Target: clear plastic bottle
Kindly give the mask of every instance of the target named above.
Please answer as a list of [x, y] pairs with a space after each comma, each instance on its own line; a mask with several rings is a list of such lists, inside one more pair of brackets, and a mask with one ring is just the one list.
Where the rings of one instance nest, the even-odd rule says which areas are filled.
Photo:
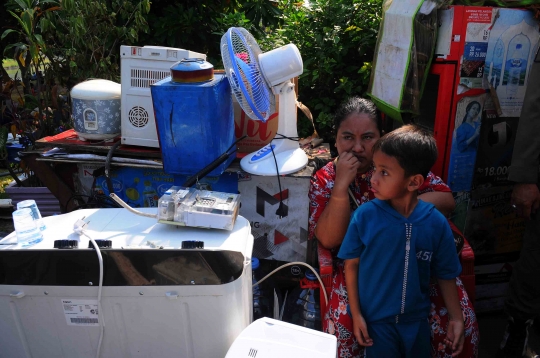
[[46, 229], [46, 225], [44, 223], [38, 207], [37, 208], [37, 203], [32, 199], [28, 199], [30, 200], [25, 200], [17, 203], [17, 209], [30, 208], [32, 212], [32, 215], [35, 221], [37, 221], [38, 226], [41, 232], [42, 231]]
[[[267, 293], [261, 285], [256, 285], [258, 286], [253, 287], [253, 321], [263, 317], [268, 317], [273, 318], [271, 314], [272, 311], [271, 308], [270, 300], [266, 293]], [[258, 271], [260, 264], [259, 260], [256, 258], [252, 258], [252, 280], [253, 284], [258, 283], [258, 276], [259, 272]]]
[[22, 208], [17, 210], [12, 213], [14, 227], [16, 232], [17, 238], [17, 243], [22, 247], [27, 247], [38, 243], [42, 241], [43, 237], [41, 232], [38, 226], [38, 222], [34, 219], [31, 208]]
[[149, 181], [145, 181], [144, 183], [145, 187], [143, 193], [144, 207], [157, 207], [159, 198], [157, 193], [155, 189], [151, 186], [151, 182]]

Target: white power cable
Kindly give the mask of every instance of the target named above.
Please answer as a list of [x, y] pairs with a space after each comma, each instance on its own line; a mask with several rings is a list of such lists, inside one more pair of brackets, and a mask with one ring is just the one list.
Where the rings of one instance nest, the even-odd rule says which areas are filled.
[[117, 195], [115, 193], [111, 193], [109, 196], [120, 205], [132, 213], [136, 214], [136, 215], [148, 217], [153, 218], [158, 218], [157, 214], [152, 214], [143, 212], [136, 210], [131, 207], [126, 203]]
[[291, 262], [286, 264], [285, 264], [277, 268], [265, 276], [253, 285], [252, 287], [255, 287], [279, 270], [286, 267], [294, 265], [302, 265], [308, 267], [315, 275], [320, 283], [321, 289], [324, 295], [326, 305], [328, 305], [328, 299], [324, 284], [322, 280], [319, 275], [313, 267], [306, 263], [302, 262]]
[[97, 300], [98, 302], [98, 321], [100, 328], [100, 335], [97, 348], [96, 357], [97, 358], [101, 357], [100, 356], [101, 347], [104, 335], [105, 324], [104, 323], [104, 314], [101, 305], [101, 301], [104, 271], [103, 266], [103, 260], [101, 252], [97, 244], [94, 239], [89, 236], [85, 231], [84, 227], [89, 223], [84, 221], [84, 217], [78, 220], [74, 225], [74, 232], [79, 235], [83, 235], [87, 237], [95, 248], [98, 257], [99, 265], [99, 283]]

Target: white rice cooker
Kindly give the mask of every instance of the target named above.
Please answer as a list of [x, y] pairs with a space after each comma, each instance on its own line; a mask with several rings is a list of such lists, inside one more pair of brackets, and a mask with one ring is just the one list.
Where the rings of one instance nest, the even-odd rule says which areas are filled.
[[72, 117], [75, 130], [81, 140], [106, 140], [114, 138], [121, 134], [121, 84], [112, 81], [101, 79], [93, 79], [78, 84], [71, 89], [72, 107]]

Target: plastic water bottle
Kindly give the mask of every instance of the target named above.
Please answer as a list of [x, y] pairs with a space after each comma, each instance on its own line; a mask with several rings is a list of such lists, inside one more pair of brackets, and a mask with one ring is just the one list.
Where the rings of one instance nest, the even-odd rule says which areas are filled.
[[46, 229], [46, 225], [44, 223], [36, 202], [32, 199], [28, 199], [30, 200], [25, 200], [17, 203], [17, 209], [30, 208], [32, 212], [32, 215], [35, 221], [37, 221], [37, 224], [40, 230], [42, 231]]
[[23, 208], [15, 211], [12, 214], [14, 226], [16, 233], [17, 239], [17, 243], [22, 247], [27, 247], [38, 243], [42, 241], [43, 237], [41, 232], [38, 226], [38, 221], [34, 220], [31, 208]]
[[528, 56], [528, 49], [523, 45], [527, 39], [524, 35], [520, 34], [515, 37], [511, 42], [509, 54], [509, 59], [507, 63], [510, 67], [508, 73], [508, 80], [506, 90], [507, 98], [515, 98], [520, 84], [522, 72], [526, 69]]
[[318, 330], [322, 330], [320, 307], [320, 298], [319, 294], [320, 286], [316, 276], [310, 271], [305, 272], [305, 278], [300, 282], [300, 286], [292, 291], [291, 294], [287, 300], [287, 310], [284, 316], [284, 321], [312, 329]]
[[[272, 312], [269, 297], [264, 293], [266, 293], [260, 285], [256, 285], [258, 286], [253, 287], [253, 321], [263, 317], [268, 317], [273, 318], [271, 314]], [[253, 284], [258, 282], [258, 277], [260, 263], [257, 258], [252, 258], [252, 280]]]

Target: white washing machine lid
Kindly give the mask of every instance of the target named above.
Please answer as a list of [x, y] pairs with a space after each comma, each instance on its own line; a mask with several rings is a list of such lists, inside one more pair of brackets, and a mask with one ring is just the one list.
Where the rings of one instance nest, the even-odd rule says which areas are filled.
[[[89, 224], [84, 228], [94, 240], [112, 240], [112, 249], [132, 249], [161, 247], [178, 249], [182, 247], [182, 241], [189, 240], [204, 241], [204, 250], [227, 250], [241, 252], [246, 258], [251, 258], [251, 253], [253, 241], [249, 239], [251, 235], [251, 230], [249, 222], [241, 216], [237, 217], [233, 230], [204, 229], [163, 224], [158, 223], [156, 219], [136, 215], [123, 208], [115, 209], [83, 209], [60, 215], [43, 218], [46, 228], [43, 232], [43, 241], [27, 248], [23, 248], [18, 245], [11, 245], [7, 243], [17, 243], [15, 232], [0, 240], [0, 250], [48, 250], [53, 249], [55, 240], [65, 239], [70, 240], [79, 240], [79, 249], [87, 248], [89, 239], [85, 236], [80, 237], [73, 232], [73, 228], [76, 221], [83, 218]], [[141, 211], [156, 214], [157, 208], [137, 208]]]
[[268, 358], [272, 357], [289, 358], [305, 357], [316, 358], [335, 358], [337, 353], [337, 340], [335, 336], [292, 324], [264, 317], [255, 321], [242, 331], [230, 347], [225, 358], [241, 358], [246, 357], [255, 358]]

